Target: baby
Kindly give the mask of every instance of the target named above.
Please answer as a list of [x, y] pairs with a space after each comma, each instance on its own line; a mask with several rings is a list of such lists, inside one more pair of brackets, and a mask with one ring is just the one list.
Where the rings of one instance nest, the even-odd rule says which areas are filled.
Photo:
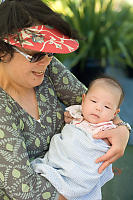
[[33, 168], [37, 173], [41, 173], [42, 176], [46, 177], [57, 190], [61, 194], [68, 200], [98, 200], [102, 199], [101, 191], [101, 187], [108, 181], [113, 178], [112, 165], [108, 166], [101, 174], [98, 173], [98, 169], [102, 163], [95, 163], [95, 160], [106, 152], [107, 152], [110, 147], [107, 141], [93, 139], [92, 135], [100, 131], [108, 129], [116, 128], [116, 125], [112, 121], [116, 115], [120, 112], [120, 108], [119, 108], [124, 96], [123, 90], [118, 82], [113, 79], [109, 77], [100, 77], [91, 82], [87, 93], [82, 95], [82, 105], [74, 105], [66, 108], [70, 113], [74, 119], [70, 124], [66, 124], [63, 129], [61, 133], [54, 135], [51, 141], [49, 150], [46, 154], [43, 159], [39, 158], [35, 159], [32, 163]]

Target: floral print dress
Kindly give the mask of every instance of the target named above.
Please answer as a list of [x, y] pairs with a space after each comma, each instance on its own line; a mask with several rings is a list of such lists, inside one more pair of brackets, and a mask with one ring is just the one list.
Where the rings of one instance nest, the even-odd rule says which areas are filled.
[[67, 106], [81, 103], [81, 97], [84, 92], [86, 92], [86, 88], [55, 58], [53, 58], [51, 64], [47, 68], [44, 79], [43, 83], [35, 88], [38, 105], [40, 120], [38, 121], [31, 116], [13, 99], [2, 89], [0, 87], [0, 200], [42, 200], [46, 199], [51, 200], [56, 200], [58, 195], [57, 191], [51, 184], [48, 180], [36, 173], [34, 171], [30, 165], [30, 161], [37, 157], [41, 157], [47, 152], [51, 138], [53, 135], [60, 132], [64, 124], [64, 120], [63, 113], [64, 113], [63, 104]]

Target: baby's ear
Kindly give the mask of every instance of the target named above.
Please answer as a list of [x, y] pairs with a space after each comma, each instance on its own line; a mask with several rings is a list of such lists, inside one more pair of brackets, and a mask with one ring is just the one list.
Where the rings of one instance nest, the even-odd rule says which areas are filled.
[[82, 96], [82, 103], [84, 100], [86, 95], [85, 92]]
[[118, 108], [115, 113], [114, 116], [115, 116], [120, 112], [120, 108]]

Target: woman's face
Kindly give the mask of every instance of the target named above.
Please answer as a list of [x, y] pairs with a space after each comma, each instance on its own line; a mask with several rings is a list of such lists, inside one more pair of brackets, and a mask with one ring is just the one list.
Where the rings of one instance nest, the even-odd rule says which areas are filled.
[[[47, 67], [50, 63], [52, 59], [52, 57], [48, 57], [47, 55], [41, 60], [37, 62], [33, 63], [30, 63], [24, 56], [19, 53], [15, 51], [14, 54], [13, 58], [8, 62], [1, 62], [2, 69], [4, 73], [3, 74], [5, 82], [9, 83], [10, 84], [26, 88], [32, 88], [41, 84], [44, 78], [44, 75]], [[32, 56], [33, 54], [38, 53], [35, 51], [26, 50], [22, 48], [21, 49], [19, 48], [21, 51], [26, 53]], [[6, 59], [8, 58], [3, 58]]]

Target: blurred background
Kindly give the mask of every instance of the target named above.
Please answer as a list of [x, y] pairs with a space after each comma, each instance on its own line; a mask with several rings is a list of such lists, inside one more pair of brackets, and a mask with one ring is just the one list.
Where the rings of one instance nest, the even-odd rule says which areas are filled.
[[[133, 128], [133, 0], [42, 0], [46, 3], [54, 10], [61, 14], [64, 19], [70, 24], [73, 29], [77, 30], [81, 38], [79, 41], [79, 49], [75, 52], [65, 55], [55, 55], [77, 78], [87, 86], [88, 86], [89, 82], [98, 75], [104, 73], [112, 76], [120, 82], [124, 89], [125, 93], [125, 98], [121, 108], [120, 116], [123, 120], [128, 122]], [[114, 179], [107, 183], [103, 188], [103, 200], [133, 200], [133, 131], [131, 131], [129, 142], [125, 152], [124, 156], [114, 163], [114, 167], [116, 167], [116, 172], [119, 172]]]

